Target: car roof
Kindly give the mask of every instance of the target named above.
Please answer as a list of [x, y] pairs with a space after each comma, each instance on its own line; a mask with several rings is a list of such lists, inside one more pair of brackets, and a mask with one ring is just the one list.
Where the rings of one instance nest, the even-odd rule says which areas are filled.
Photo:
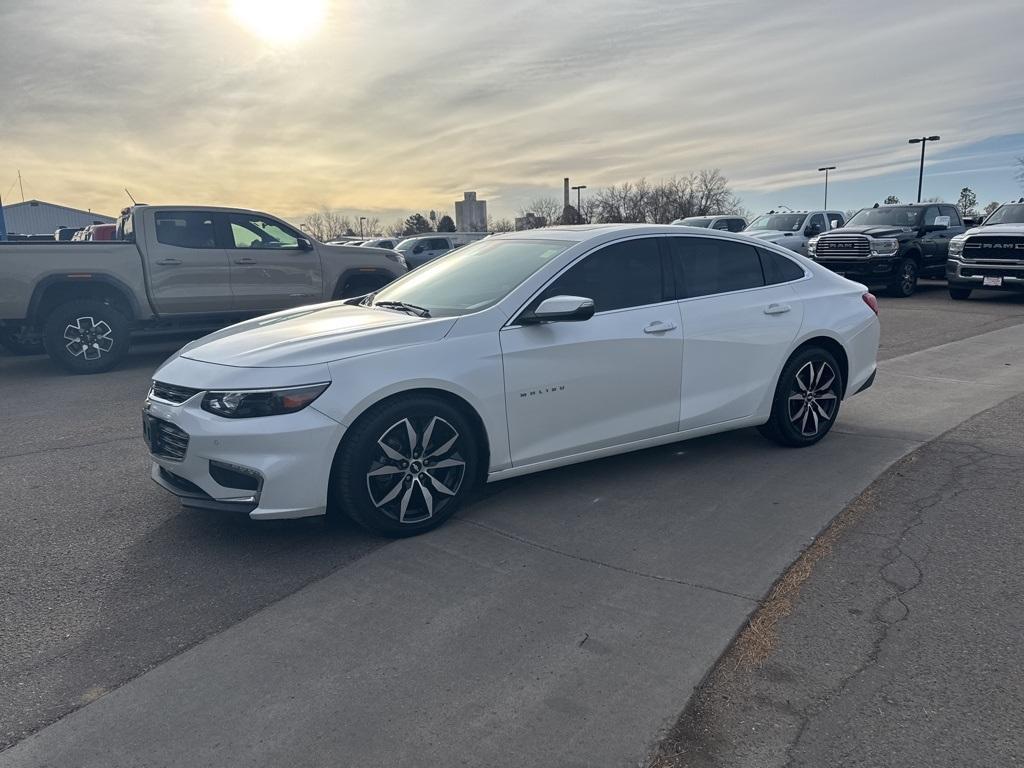
[[760, 245], [764, 245], [748, 235], [720, 230], [711, 230], [701, 227], [667, 224], [637, 224], [617, 223], [612, 224], [569, 225], [517, 231], [493, 235], [492, 239], [549, 240], [562, 240], [580, 243], [594, 241], [614, 240], [617, 235], [668, 235], [691, 234], [706, 237], [722, 237]]

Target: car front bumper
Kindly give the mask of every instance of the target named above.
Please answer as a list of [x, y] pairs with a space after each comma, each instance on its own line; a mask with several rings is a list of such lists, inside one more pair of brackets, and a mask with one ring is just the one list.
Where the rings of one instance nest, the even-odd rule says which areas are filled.
[[898, 254], [893, 256], [860, 258], [854, 257], [841, 259], [837, 258], [815, 258], [816, 263], [840, 275], [867, 285], [887, 284], [898, 277], [901, 258]]
[[[997, 262], [990, 261], [986, 263], [974, 262], [966, 262], [960, 259], [948, 259], [946, 266], [946, 278], [950, 287], [959, 288], [1024, 292], [1024, 262], [1018, 264], [1010, 263], [1001, 264]], [[999, 285], [985, 285], [985, 277], [998, 279]]]
[[[179, 406], [150, 398], [145, 402], [143, 418], [148, 421], [147, 440], [150, 447], [153, 480], [179, 498], [185, 507], [245, 512], [253, 519], [297, 518], [325, 514], [332, 463], [345, 427], [310, 406], [293, 414], [245, 419], [227, 419], [201, 410], [202, 392]], [[173, 434], [174, 446], [158, 440], [155, 444], [148, 436], [155, 429]]]

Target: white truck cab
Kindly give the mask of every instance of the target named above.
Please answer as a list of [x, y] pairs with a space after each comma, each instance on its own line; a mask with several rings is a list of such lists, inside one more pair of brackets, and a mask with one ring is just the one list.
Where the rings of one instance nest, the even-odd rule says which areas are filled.
[[744, 230], [744, 234], [780, 245], [803, 255], [807, 255], [807, 242], [812, 238], [845, 225], [845, 213], [835, 210], [822, 210], [777, 212], [773, 210], [758, 217]]
[[483, 232], [435, 232], [410, 237], [399, 242], [395, 249], [404, 257], [408, 265], [409, 269], [413, 269], [466, 244], [488, 237], [489, 233]]

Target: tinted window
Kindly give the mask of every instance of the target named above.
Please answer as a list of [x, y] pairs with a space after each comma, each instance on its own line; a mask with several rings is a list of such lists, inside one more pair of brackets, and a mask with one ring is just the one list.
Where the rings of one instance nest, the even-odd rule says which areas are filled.
[[764, 278], [757, 249], [744, 243], [700, 237], [688, 238], [677, 237], [669, 239], [673, 264], [677, 275], [677, 283], [683, 287], [681, 297], [694, 297], [764, 286]]
[[155, 215], [156, 234], [158, 242], [166, 245], [189, 248], [215, 248], [216, 246], [212, 214], [200, 211], [157, 211]]
[[809, 225], [812, 227], [816, 227], [819, 234], [828, 231], [828, 229], [825, 218], [823, 214], [815, 214], [810, 218]]
[[834, 213], [829, 213], [828, 216], [829, 223], [831, 228], [838, 228], [844, 226], [844, 217], [842, 214]]
[[760, 256], [766, 284], [776, 284], [801, 279], [804, 275], [804, 269], [790, 259], [772, 251], [758, 249]]
[[938, 206], [928, 206], [923, 215], [922, 223], [924, 226], [933, 225], [935, 222], [935, 218], [940, 215]]
[[940, 215], [949, 216], [950, 219], [949, 226], [960, 226], [962, 223], [959, 211], [953, 206], [942, 206]]
[[274, 220], [256, 215], [230, 214], [228, 218], [232, 237], [232, 247], [237, 248], [268, 249], [298, 249], [298, 236]]
[[725, 219], [720, 219], [715, 222], [712, 228], [718, 230], [729, 230], [729, 221]]
[[451, 247], [448, 241], [443, 238], [432, 238], [427, 241], [427, 250], [446, 250]]
[[728, 225], [729, 231], [736, 232], [740, 232], [744, 230], [746, 225], [743, 219], [728, 219]]
[[586, 257], [554, 281], [543, 293], [537, 303], [550, 296], [569, 295], [594, 299], [596, 312], [653, 304], [664, 300], [661, 259], [657, 238], [644, 238], [610, 245]]

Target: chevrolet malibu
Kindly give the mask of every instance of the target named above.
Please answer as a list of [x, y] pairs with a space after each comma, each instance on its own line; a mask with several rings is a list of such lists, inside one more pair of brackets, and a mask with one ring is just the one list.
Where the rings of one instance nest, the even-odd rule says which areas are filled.
[[880, 330], [875, 299], [866, 289], [776, 245], [721, 231], [674, 226], [603, 225], [544, 229], [500, 235], [459, 249], [360, 299], [290, 309], [233, 326], [188, 344], [157, 370], [143, 412], [154, 480], [191, 507], [245, 511], [253, 520], [342, 513], [379, 535], [404, 536], [424, 532], [446, 521], [476, 484], [723, 431], [755, 426], [769, 439], [786, 446], [811, 446], [830, 432], [843, 400], [872, 385]]

